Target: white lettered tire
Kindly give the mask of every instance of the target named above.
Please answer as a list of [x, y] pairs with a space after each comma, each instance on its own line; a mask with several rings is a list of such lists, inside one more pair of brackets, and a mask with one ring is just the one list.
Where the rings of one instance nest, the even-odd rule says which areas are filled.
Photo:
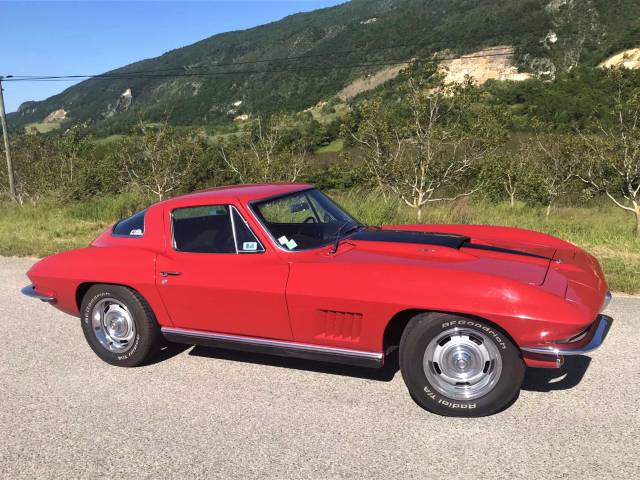
[[161, 344], [161, 333], [154, 314], [145, 299], [135, 290], [120, 285], [99, 284], [91, 287], [84, 296], [81, 306], [81, 324], [86, 340], [96, 355], [109, 364], [125, 367], [132, 367], [140, 365], [152, 357]]
[[500, 411], [512, 403], [518, 396], [526, 369], [519, 350], [503, 331], [486, 321], [450, 314], [431, 312], [417, 315], [410, 321], [403, 333], [400, 344], [399, 357], [402, 376], [413, 399], [424, 409], [444, 416], [475, 417], [489, 415]]

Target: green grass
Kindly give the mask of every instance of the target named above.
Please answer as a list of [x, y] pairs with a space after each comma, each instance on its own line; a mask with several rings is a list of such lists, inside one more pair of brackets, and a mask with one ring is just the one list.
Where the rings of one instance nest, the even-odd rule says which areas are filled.
[[94, 143], [98, 145], [108, 145], [118, 141], [126, 137], [124, 136], [126, 135], [118, 134], [114, 134], [106, 137], [94, 139]]
[[62, 206], [54, 202], [45, 202], [20, 206], [4, 201], [0, 201], [0, 256], [34, 256], [39, 257], [65, 250], [87, 246], [102, 231], [117, 219], [125, 217], [143, 208], [148, 202], [135, 196], [121, 195], [116, 197], [102, 198], [88, 202], [76, 203]]
[[[514, 226], [545, 232], [562, 238], [578, 245], [596, 255], [601, 262], [612, 290], [633, 293], [640, 293], [640, 239], [632, 234], [633, 221], [630, 215], [606, 203], [600, 206], [555, 208], [548, 219], [545, 215], [545, 209], [521, 204], [512, 209], [506, 204], [492, 204], [477, 200], [467, 199], [457, 202], [430, 206], [423, 211], [423, 223], [472, 223]], [[43, 256], [63, 250], [85, 246], [113, 222], [145, 207], [151, 200], [129, 195], [122, 195], [114, 197], [97, 198], [92, 201], [62, 205], [52, 202], [19, 206], [0, 200], [0, 256]], [[333, 192], [331, 196], [358, 219], [368, 224], [416, 223], [416, 212], [396, 201], [385, 202], [377, 192], [353, 192]]]
[[338, 153], [342, 151], [344, 147], [344, 139], [336, 139], [327, 145], [322, 147], [318, 148], [315, 153], [319, 154]]

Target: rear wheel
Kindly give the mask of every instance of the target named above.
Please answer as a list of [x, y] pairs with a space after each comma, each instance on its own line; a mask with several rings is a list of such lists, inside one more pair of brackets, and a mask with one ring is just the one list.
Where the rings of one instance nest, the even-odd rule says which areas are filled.
[[497, 412], [509, 405], [517, 396], [524, 377], [525, 367], [518, 349], [503, 332], [487, 322], [449, 314], [437, 313], [423, 313], [413, 318], [404, 330], [400, 344], [400, 365], [403, 378], [413, 399], [425, 409], [442, 415], [467, 417], [489, 415]]
[[95, 285], [88, 290], [83, 299], [81, 309], [81, 323], [84, 335], [91, 348], [102, 360], [113, 365], [128, 367], [138, 366], [147, 360], [155, 353], [161, 342], [160, 330], [154, 315], [146, 301], [135, 291], [126, 287], [114, 285]]

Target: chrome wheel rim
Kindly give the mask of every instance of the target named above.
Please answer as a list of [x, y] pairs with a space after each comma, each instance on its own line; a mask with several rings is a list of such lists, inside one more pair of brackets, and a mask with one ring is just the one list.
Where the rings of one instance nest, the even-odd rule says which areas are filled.
[[123, 353], [130, 349], [136, 334], [136, 330], [135, 323], [131, 314], [126, 306], [120, 301], [113, 298], [107, 298], [98, 301], [92, 309], [91, 318], [93, 331], [101, 345], [107, 350], [114, 353]]
[[502, 358], [496, 345], [489, 337], [482, 333], [471, 329], [453, 328], [443, 332], [430, 341], [425, 351], [423, 362], [424, 372], [429, 382], [435, 390], [449, 398], [457, 400], [472, 400], [480, 398], [490, 392], [498, 382], [502, 371]]

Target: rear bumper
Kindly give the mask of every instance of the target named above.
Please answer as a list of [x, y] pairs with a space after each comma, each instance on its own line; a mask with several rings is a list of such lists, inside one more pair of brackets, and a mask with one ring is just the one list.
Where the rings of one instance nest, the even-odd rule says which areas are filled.
[[579, 355], [588, 353], [593, 351], [600, 347], [604, 341], [610, 329], [613, 322], [612, 318], [608, 316], [600, 314], [587, 333], [583, 338], [575, 342], [562, 343], [539, 345], [520, 347], [522, 351], [528, 353], [558, 357], [569, 355]]
[[49, 303], [54, 303], [56, 299], [53, 297], [36, 293], [34, 285], [30, 284], [21, 289], [21, 293], [29, 297], [41, 300], [41, 301]]

